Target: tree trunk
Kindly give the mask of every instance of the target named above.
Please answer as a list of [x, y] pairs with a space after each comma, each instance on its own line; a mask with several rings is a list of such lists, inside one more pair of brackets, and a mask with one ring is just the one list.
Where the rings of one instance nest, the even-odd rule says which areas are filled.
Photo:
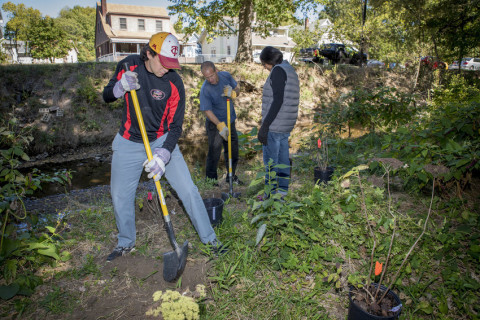
[[238, 47], [235, 59], [235, 62], [253, 62], [252, 49], [252, 26], [251, 26], [253, 15], [253, 0], [244, 0], [241, 8], [239, 14], [239, 26], [238, 43]]

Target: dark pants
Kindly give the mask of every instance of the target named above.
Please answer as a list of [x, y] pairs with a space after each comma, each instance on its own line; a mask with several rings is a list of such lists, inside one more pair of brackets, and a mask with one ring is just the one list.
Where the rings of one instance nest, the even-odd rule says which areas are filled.
[[[206, 164], [206, 177], [213, 179], [218, 180], [217, 173], [218, 162], [219, 162], [222, 149], [223, 145], [224, 152], [224, 156], [228, 177], [228, 170], [229, 166], [228, 161], [228, 141], [224, 140], [220, 135], [216, 126], [212, 121], [206, 120], [206, 130], [208, 138], [208, 142], [209, 146]], [[232, 161], [232, 176], [235, 176], [235, 171], [237, 166], [238, 160], [238, 137], [237, 132], [235, 126], [235, 122], [231, 122], [231, 132]]]

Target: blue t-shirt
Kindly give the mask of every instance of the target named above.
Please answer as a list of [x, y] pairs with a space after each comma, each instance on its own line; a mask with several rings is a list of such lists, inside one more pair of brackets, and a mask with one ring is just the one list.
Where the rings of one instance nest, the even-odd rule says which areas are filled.
[[[227, 97], [222, 96], [223, 92], [225, 86], [230, 85], [233, 89], [237, 87], [237, 83], [229, 73], [225, 71], [218, 71], [219, 82], [215, 85], [210, 84], [206, 79], [202, 86], [200, 93], [200, 110], [203, 111], [211, 110], [220, 122], [227, 122], [227, 103], [226, 105]], [[233, 99], [230, 99], [230, 110], [231, 122], [234, 122], [236, 118], [236, 112], [235, 114]]]

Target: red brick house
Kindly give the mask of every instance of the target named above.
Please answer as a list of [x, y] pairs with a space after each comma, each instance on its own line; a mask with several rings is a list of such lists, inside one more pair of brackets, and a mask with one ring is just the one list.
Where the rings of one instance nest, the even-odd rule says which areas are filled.
[[97, 61], [119, 61], [129, 54], [140, 53], [141, 48], [147, 43], [152, 34], [162, 31], [175, 33], [170, 23], [170, 18], [165, 8], [130, 5], [124, 5], [108, 3], [104, 0], [97, 4], [96, 11], [95, 48]]

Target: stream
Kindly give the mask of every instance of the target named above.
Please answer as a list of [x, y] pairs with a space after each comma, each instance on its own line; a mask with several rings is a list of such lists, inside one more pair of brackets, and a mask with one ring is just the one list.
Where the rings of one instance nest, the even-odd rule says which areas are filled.
[[[57, 183], [43, 183], [40, 189], [36, 191], [33, 195], [25, 199], [25, 206], [27, 211], [43, 214], [48, 213], [53, 213], [66, 209], [71, 202], [80, 203], [88, 203], [96, 200], [100, 200], [104, 199], [110, 201], [110, 179], [111, 159], [112, 155], [111, 152], [106, 154], [96, 154], [95, 156], [79, 160], [68, 161], [57, 163], [48, 163], [36, 166], [42, 173], [49, 174], [64, 169], [72, 171], [71, 185], [61, 185]], [[188, 143], [181, 146], [182, 152], [187, 163], [191, 167], [192, 165], [199, 166], [204, 170], [206, 156], [208, 145], [204, 143], [192, 144]], [[140, 190], [154, 190], [154, 185], [144, 172], [141, 177], [139, 187]], [[30, 173], [31, 168], [27, 168], [20, 170], [24, 174]], [[220, 160], [219, 166], [222, 166], [224, 160]]]

